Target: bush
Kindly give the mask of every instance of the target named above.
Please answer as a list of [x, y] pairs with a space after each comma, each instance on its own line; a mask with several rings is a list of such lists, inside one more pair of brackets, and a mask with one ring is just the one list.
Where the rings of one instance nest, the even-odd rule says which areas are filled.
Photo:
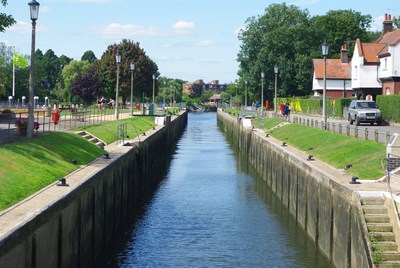
[[400, 109], [398, 108], [400, 105], [400, 95], [378, 95], [376, 101], [378, 106], [382, 113], [382, 116], [383, 120], [388, 121], [400, 122]]

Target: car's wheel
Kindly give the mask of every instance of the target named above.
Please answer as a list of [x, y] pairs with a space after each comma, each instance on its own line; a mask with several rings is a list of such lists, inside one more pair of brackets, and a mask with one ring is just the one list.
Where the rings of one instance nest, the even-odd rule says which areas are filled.
[[382, 121], [378, 121], [377, 124], [379, 126], [383, 125], [382, 124]]
[[351, 117], [349, 113], [348, 118], [349, 124], [352, 125], [353, 123], [353, 119], [352, 121]]
[[358, 117], [356, 117], [355, 120], [356, 125], [359, 126], [360, 125], [360, 121]]

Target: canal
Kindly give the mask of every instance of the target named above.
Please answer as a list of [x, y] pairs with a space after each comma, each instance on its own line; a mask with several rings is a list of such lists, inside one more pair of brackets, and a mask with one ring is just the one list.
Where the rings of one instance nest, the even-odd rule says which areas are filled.
[[262, 179], [253, 174], [246, 161], [229, 143], [217, 125], [216, 113], [189, 113], [188, 125], [173, 154], [165, 177], [147, 204], [120, 230], [116, 237], [107, 247], [97, 266], [108, 267], [330, 267], [330, 263], [321, 253], [275, 196]]

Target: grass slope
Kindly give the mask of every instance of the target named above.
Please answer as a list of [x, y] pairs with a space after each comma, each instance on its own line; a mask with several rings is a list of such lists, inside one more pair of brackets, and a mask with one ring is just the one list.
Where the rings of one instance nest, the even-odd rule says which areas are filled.
[[[81, 165], [89, 163], [106, 152], [78, 135], [62, 132], [48, 132], [32, 139], [16, 143], [7, 144], [0, 147], [0, 164], [1, 168], [0, 175], [0, 211], [20, 201], [52, 183], [58, 179], [75, 170]], [[77, 160], [78, 165], [71, 164], [71, 160]]]
[[[355, 139], [354, 138], [314, 128], [294, 124], [290, 124], [278, 128], [270, 132], [271, 136], [286, 142], [290, 145], [304, 151], [309, 151], [311, 155], [337, 168], [342, 169], [348, 164], [353, 164], [352, 168], [347, 173], [357, 176], [361, 179], [377, 179], [383, 176], [384, 172], [381, 165], [381, 160], [385, 158], [386, 146], [380, 143]], [[277, 122], [271, 122], [272, 126]], [[266, 121], [271, 120], [266, 118]]]

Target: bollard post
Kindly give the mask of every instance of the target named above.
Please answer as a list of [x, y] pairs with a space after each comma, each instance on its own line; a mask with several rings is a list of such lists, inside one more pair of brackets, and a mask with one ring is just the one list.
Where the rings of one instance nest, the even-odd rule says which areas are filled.
[[342, 124], [339, 123], [338, 128], [338, 133], [341, 134], [342, 134]]
[[364, 131], [364, 140], [368, 140], [368, 128], [365, 128]]
[[390, 139], [390, 134], [387, 130], [386, 132], [385, 139], [385, 144], [388, 144]]
[[346, 135], [349, 136], [350, 136], [350, 127], [348, 124], [346, 127]]
[[358, 138], [358, 128], [356, 125], [355, 130], [354, 136], [357, 140]]
[[379, 138], [378, 130], [375, 130], [374, 133], [374, 141], [377, 142], [378, 142], [378, 136]]

